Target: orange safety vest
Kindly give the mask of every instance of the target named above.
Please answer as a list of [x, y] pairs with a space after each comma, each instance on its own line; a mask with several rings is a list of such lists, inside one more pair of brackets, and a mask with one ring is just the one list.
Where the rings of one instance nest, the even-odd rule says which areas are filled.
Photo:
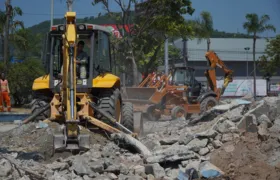
[[4, 80], [0, 79], [1, 87], [1, 92], [7, 92], [8, 90], [8, 81], [6, 80], [2, 81]]

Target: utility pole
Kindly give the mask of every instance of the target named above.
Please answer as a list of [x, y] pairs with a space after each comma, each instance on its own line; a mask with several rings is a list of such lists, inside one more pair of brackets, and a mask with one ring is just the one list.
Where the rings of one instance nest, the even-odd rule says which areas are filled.
[[183, 45], [183, 62], [185, 67], [187, 67], [188, 63], [186, 57], [186, 39], [184, 38], [182, 39]]
[[166, 38], [165, 43], [165, 73], [168, 77], [168, 38]]
[[250, 49], [250, 47], [245, 47], [244, 49], [246, 52], [246, 58], [247, 68], [246, 72], [247, 70], [246, 76], [248, 80], [248, 74], [249, 76], [248, 72], [249, 74], [249, 70], [248, 66], [249, 68], [248, 63], [248, 52]]
[[5, 2], [6, 8], [6, 17], [5, 28], [4, 45], [4, 61], [5, 69], [7, 69], [7, 64], [9, 60], [9, 32], [10, 20], [12, 8], [11, 4], [11, 0], [6, 0], [6, 4]]
[[51, 15], [50, 26], [50, 30], [53, 25], [53, 21], [54, 11], [54, 0], [51, 0]]

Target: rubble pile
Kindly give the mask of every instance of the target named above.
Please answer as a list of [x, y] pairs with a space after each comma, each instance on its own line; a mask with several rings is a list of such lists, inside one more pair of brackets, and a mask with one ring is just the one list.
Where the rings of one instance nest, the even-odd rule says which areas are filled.
[[[278, 150], [280, 146], [280, 118], [279, 113], [280, 101], [276, 97], [250, 103], [245, 103], [241, 101], [232, 101], [214, 108], [200, 116], [192, 118], [190, 122], [179, 120], [156, 122], [146, 122], [144, 126], [146, 135], [139, 139], [149, 149], [149, 153], [138, 153], [130, 145], [123, 142], [114, 135], [107, 137], [93, 134], [92, 145], [90, 151], [77, 155], [63, 154], [48, 158], [45, 151], [50, 151], [44, 147], [52, 144], [47, 138], [50, 137], [53, 126], [49, 125], [48, 128], [37, 129], [31, 124], [21, 126], [22, 130], [13, 130], [1, 137], [1, 148], [5, 149], [0, 151], [0, 179], [19, 179], [23, 180], [34, 179], [48, 179], [52, 180], [63, 179], [85, 180], [94, 179], [150, 179], [208, 179], [264, 179], [273, 180], [280, 177], [280, 154]], [[31, 152], [37, 156], [22, 156]], [[147, 130], [147, 126], [155, 131]]]

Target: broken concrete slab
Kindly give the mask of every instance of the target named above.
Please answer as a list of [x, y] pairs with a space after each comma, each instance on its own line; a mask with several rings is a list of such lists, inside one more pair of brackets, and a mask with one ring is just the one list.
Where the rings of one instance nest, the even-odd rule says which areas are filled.
[[209, 129], [209, 130], [199, 133], [195, 134], [195, 137], [203, 138], [201, 137], [210, 138], [215, 138], [218, 134], [218, 132], [212, 129]]
[[230, 131], [230, 127], [231, 128], [236, 126], [235, 123], [231, 122], [233, 121], [226, 120], [224, 121], [219, 123], [213, 128], [220, 133], [226, 133]]
[[204, 147], [206, 148], [201, 148], [199, 151], [199, 155], [203, 156], [209, 153], [210, 151], [208, 147]]
[[272, 123], [271, 120], [266, 116], [268, 115], [263, 114], [258, 118], [257, 119], [258, 125], [262, 124], [263, 123], [267, 123], [267, 127], [269, 128], [272, 127]]
[[208, 139], [202, 139], [197, 138], [193, 139], [190, 143], [188, 143], [187, 147], [191, 150], [195, 152], [197, 152], [202, 148], [206, 147], [208, 143]]
[[155, 152], [150, 157], [146, 158], [146, 162], [151, 164], [154, 163], [159, 163], [168, 161], [172, 162], [180, 160], [197, 159], [199, 158], [199, 155], [190, 150], [189, 147], [182, 145], [175, 145], [163, 150]]
[[155, 164], [149, 164], [145, 165], [145, 173], [147, 174], [151, 174], [156, 178], [161, 178], [165, 176], [165, 172], [164, 168], [159, 165], [158, 163], [153, 163]]
[[238, 128], [247, 132], [257, 132], [257, 124], [255, 115], [251, 114], [247, 114], [249, 115], [245, 115], [240, 121], [237, 126]]
[[215, 149], [216, 147], [216, 149], [221, 147], [223, 144], [220, 140], [214, 140], [212, 143], [214, 147]]
[[267, 123], [263, 123], [259, 125], [258, 128], [258, 134], [259, 138], [263, 141], [266, 141], [269, 137], [270, 136], [268, 132], [268, 127]]

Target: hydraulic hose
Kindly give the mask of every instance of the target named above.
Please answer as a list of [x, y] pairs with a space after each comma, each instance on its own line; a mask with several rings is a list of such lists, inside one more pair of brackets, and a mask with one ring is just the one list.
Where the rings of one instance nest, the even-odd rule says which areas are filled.
[[40, 110], [36, 112], [24, 120], [23, 120], [22, 124], [25, 124], [33, 120], [39, 115], [49, 109], [50, 109], [50, 104], [48, 104], [45, 106]]

